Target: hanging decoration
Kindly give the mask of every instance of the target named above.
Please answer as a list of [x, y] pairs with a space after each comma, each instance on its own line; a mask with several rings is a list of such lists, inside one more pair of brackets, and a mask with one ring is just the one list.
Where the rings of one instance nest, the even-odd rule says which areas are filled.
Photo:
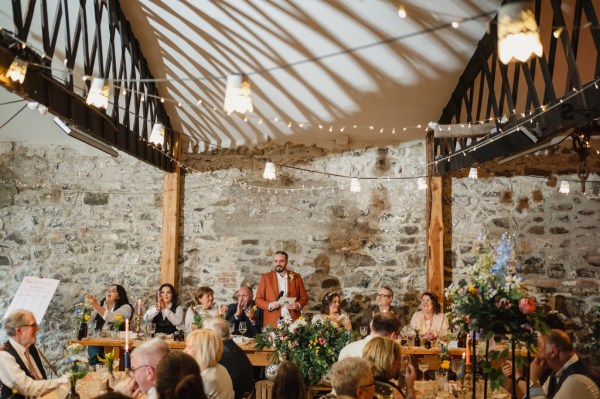
[[540, 39], [538, 27], [534, 14], [529, 5], [529, 1], [516, 1], [514, 2], [508, 2], [501, 7], [498, 13], [498, 55], [501, 62], [507, 64], [514, 59], [521, 62], [527, 61], [532, 56], [542, 57], [543, 49]]

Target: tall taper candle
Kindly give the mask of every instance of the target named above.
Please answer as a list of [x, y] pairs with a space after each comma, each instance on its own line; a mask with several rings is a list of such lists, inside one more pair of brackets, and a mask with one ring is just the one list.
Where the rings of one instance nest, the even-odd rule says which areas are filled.
[[141, 313], [141, 299], [138, 299], [138, 301], [137, 314], [140, 315]]
[[466, 346], [465, 350], [466, 356], [466, 364], [469, 365], [471, 364], [470, 347], [470, 333], [468, 333], [466, 339]]
[[126, 319], [125, 322], [125, 370], [129, 369], [129, 319]]

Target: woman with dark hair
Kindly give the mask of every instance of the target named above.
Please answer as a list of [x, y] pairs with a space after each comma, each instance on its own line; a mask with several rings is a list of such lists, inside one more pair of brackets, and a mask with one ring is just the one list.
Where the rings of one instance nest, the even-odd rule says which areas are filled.
[[284, 361], [279, 366], [272, 390], [272, 399], [305, 399], [305, 389], [303, 381], [303, 377], [299, 368], [296, 364], [290, 361]]
[[205, 318], [220, 317], [228, 310], [226, 305], [217, 306], [213, 307], [214, 301], [214, 291], [212, 288], [205, 286], [201, 286], [197, 294], [196, 298], [198, 305], [189, 307], [186, 312], [185, 319], [185, 323], [187, 331], [195, 330], [198, 327], [193, 325], [195, 314], [200, 314]]
[[442, 311], [437, 295], [430, 291], [426, 291], [420, 295], [421, 306], [421, 310], [414, 313], [411, 320], [411, 325], [415, 330], [418, 329], [421, 335], [428, 339], [433, 339], [438, 336], [446, 334], [449, 332], [449, 324], [448, 319]]
[[150, 307], [146, 312], [144, 316], [144, 321], [156, 324], [156, 333], [172, 334], [177, 330], [177, 326], [183, 322], [183, 308], [177, 305], [177, 294], [173, 285], [166, 283], [160, 286], [156, 296], [156, 304]]
[[202, 379], [200, 375], [200, 369], [196, 361], [190, 356], [182, 352], [171, 352], [163, 357], [158, 364], [156, 370], [156, 388], [160, 398], [197, 399], [207, 399], [203, 388]]
[[347, 314], [341, 311], [341, 299], [340, 295], [334, 292], [328, 292], [323, 297], [320, 311], [321, 313], [314, 316], [313, 315], [312, 324], [319, 322], [323, 323], [325, 319], [329, 319], [333, 323], [350, 331], [352, 328], [350, 320]]
[[[91, 316], [92, 325], [95, 330], [102, 330], [106, 331], [116, 323], [114, 322], [121, 320], [120, 331], [125, 329], [125, 320], [130, 319], [133, 313], [133, 309], [129, 302], [125, 288], [117, 284], [113, 284], [107, 290], [104, 298], [99, 303], [94, 295], [84, 294], [85, 299], [89, 302], [92, 309]], [[89, 347], [88, 352], [90, 356], [90, 364], [96, 364], [98, 360], [97, 355], [103, 353], [103, 347]]]

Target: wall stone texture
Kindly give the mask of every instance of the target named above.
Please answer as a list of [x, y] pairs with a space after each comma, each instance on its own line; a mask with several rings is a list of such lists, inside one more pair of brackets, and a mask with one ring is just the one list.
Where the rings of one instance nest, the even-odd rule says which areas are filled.
[[[342, 291], [343, 305], [356, 326], [364, 308], [374, 302], [373, 294], [381, 284], [394, 288], [395, 302], [410, 316], [417, 307], [417, 294], [425, 288], [425, 191], [418, 191], [415, 177], [425, 174], [425, 147], [422, 141], [380, 147], [340, 148], [332, 144], [313, 146], [291, 144], [187, 154], [183, 161], [191, 168], [183, 180], [180, 228], [180, 274], [178, 284], [181, 301], [189, 305], [198, 286], [210, 285], [221, 304], [232, 302], [240, 283], [256, 287], [261, 275], [271, 269], [271, 254], [282, 249], [290, 254], [290, 268], [303, 276], [311, 298], [306, 312], [316, 312], [325, 291]], [[39, 147], [0, 142], [0, 272], [3, 276], [0, 286], [0, 314], [4, 314], [23, 276], [32, 275], [62, 280], [47, 313], [39, 338], [52, 360], [60, 358], [63, 341], [71, 335], [71, 308], [84, 291], [101, 296], [111, 282], [125, 285], [131, 302], [142, 298], [145, 307], [152, 303], [160, 278], [163, 173], [124, 154], [117, 158], [83, 154], [69, 147], [49, 146]], [[537, 288], [539, 299], [571, 317], [578, 329], [599, 299], [600, 183], [589, 183], [583, 195], [579, 183], [572, 183], [570, 195], [559, 194], [555, 176], [568, 169], [570, 179], [577, 180], [572, 171], [573, 154], [567, 151], [540, 156], [529, 156], [500, 167], [484, 165], [478, 180], [467, 179], [465, 172], [458, 172], [445, 184], [448, 219], [451, 224], [446, 251], [447, 281], [458, 281], [473, 262], [472, 244], [484, 227], [496, 238], [509, 228], [516, 236], [515, 258], [523, 267], [528, 283]], [[278, 178], [271, 182], [261, 178], [265, 160], [294, 167], [278, 169]], [[360, 193], [349, 192], [349, 179], [337, 178], [335, 174], [365, 177]], [[591, 180], [598, 180], [599, 161], [597, 156], [591, 158]]]

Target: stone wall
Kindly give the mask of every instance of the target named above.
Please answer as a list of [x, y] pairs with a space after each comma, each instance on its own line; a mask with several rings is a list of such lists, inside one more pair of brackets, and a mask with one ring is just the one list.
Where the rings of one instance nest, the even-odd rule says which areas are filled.
[[[189, 303], [199, 285], [213, 286], [218, 302], [231, 303], [237, 287], [244, 282], [256, 286], [261, 274], [271, 269], [271, 253], [282, 248], [290, 253], [290, 267], [304, 276], [310, 295], [309, 312], [315, 312], [325, 291], [343, 291], [344, 307], [356, 322], [378, 286], [385, 283], [395, 288], [395, 301], [410, 315], [417, 308], [416, 294], [425, 287], [425, 191], [418, 191], [415, 176], [424, 174], [424, 143], [408, 143], [380, 148], [346, 149], [329, 146], [286, 145], [187, 155], [185, 161], [193, 169], [185, 176], [182, 193], [179, 288], [183, 302]], [[39, 337], [53, 359], [59, 358], [62, 342], [70, 335], [70, 310], [80, 294], [87, 291], [100, 296], [110, 283], [123, 283], [132, 301], [141, 297], [148, 306], [160, 281], [160, 252], [162, 213], [162, 173], [123, 154], [119, 158], [90, 154], [66, 147], [26, 147], [0, 143], [0, 272], [4, 276], [0, 285], [0, 313], [4, 313], [23, 276], [30, 275], [61, 279]], [[548, 186], [547, 179], [518, 176], [525, 174], [567, 174], [573, 179], [572, 154], [563, 154], [559, 163], [555, 155], [521, 160], [500, 169], [480, 170], [480, 180], [471, 180], [459, 173], [450, 181], [445, 197], [452, 206], [448, 211], [452, 226], [448, 250], [448, 278], [456, 281], [472, 261], [471, 246], [483, 226], [496, 236], [509, 227], [517, 234], [517, 260], [524, 264], [529, 281], [540, 288], [540, 298], [581, 322], [598, 298], [598, 247], [600, 207], [597, 184], [588, 186], [588, 194], [582, 195], [574, 182], [571, 195], [557, 195], [557, 186]], [[261, 177], [266, 159], [296, 167], [279, 170], [279, 178], [269, 183]], [[349, 193], [349, 179], [337, 178], [335, 174], [376, 178], [361, 181], [361, 193]], [[591, 171], [600, 170], [596, 163]]]

